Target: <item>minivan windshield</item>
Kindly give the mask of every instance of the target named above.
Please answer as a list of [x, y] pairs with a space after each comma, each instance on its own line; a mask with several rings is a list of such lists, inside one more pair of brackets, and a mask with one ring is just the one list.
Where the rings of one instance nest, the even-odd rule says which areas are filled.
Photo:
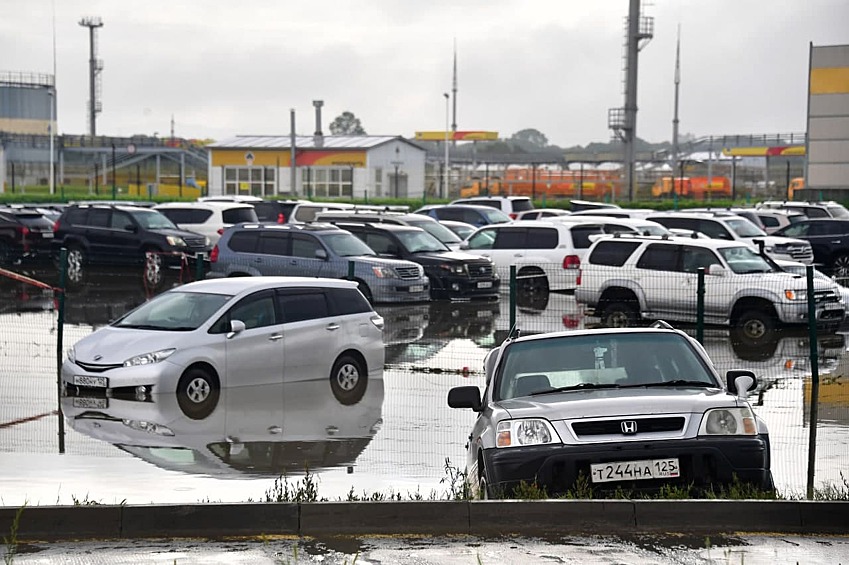
[[231, 299], [232, 295], [206, 293], [188, 292], [173, 290], [162, 294], [146, 302], [111, 324], [113, 327], [131, 329], [170, 331], [193, 331], [202, 325], [225, 304]]
[[363, 256], [375, 256], [376, 254], [370, 247], [351, 233], [345, 232], [336, 234], [324, 235], [322, 239], [335, 255], [342, 257]]

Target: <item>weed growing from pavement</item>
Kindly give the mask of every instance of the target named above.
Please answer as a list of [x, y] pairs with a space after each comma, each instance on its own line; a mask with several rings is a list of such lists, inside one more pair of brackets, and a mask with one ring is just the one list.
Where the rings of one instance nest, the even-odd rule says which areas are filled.
[[16, 512], [10, 528], [10, 533], [8, 537], [4, 536], [4, 543], [6, 547], [6, 550], [4, 554], [4, 561], [6, 565], [11, 565], [14, 561], [18, 546], [18, 531], [22, 514], [28, 503], [25, 502]]

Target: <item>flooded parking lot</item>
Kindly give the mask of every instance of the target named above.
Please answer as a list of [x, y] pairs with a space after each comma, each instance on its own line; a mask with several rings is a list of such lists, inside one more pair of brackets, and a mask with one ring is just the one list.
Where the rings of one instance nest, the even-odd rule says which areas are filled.
[[[463, 460], [473, 413], [447, 408], [447, 390], [462, 383], [483, 386], [482, 359], [488, 349], [504, 340], [513, 322], [525, 333], [579, 329], [589, 324], [571, 295], [554, 293], [521, 298], [513, 317], [507, 295], [497, 302], [437, 303], [376, 307], [385, 319], [386, 365], [382, 381], [371, 382], [361, 402], [348, 407], [335, 402], [323, 383], [302, 383], [223, 390], [217, 409], [207, 418], [197, 421], [183, 415], [173, 398], [155, 397], [151, 403], [127, 400], [57, 398], [56, 364], [59, 329], [55, 294], [27, 283], [4, 279], [0, 301], [0, 400], [0, 494], [5, 505], [101, 502], [131, 503], [263, 500], [279, 492], [281, 474], [292, 488], [302, 483], [304, 466], [309, 468], [320, 497], [332, 500], [381, 496], [446, 498]], [[703, 343], [721, 373], [732, 368], [751, 368], [762, 382], [756, 408], [770, 425], [775, 481], [783, 495], [803, 495], [808, 469], [810, 358], [808, 335], [803, 331], [774, 332], [757, 342], [743, 342], [727, 328], [708, 328]], [[849, 459], [845, 427], [849, 424], [849, 396], [842, 390], [848, 351], [844, 334], [818, 336], [817, 359], [822, 374], [816, 458], [816, 484], [845, 486], [841, 472]], [[62, 339], [64, 348], [152, 296], [139, 275], [102, 273], [67, 294]], [[52, 285], [50, 269], [29, 274]]]

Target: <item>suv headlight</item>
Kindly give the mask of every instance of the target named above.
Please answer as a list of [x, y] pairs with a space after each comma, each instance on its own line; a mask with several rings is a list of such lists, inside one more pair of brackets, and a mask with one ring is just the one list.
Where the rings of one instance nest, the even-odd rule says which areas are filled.
[[372, 268], [374, 275], [378, 278], [385, 278], [389, 279], [394, 278], [400, 278], [392, 267], [387, 267], [373, 266]]
[[793, 301], [803, 301], [807, 299], [807, 292], [805, 289], [799, 290], [790, 289], [786, 289], [784, 292], [786, 299]]
[[753, 436], [757, 434], [757, 427], [755, 417], [750, 407], [732, 407], [733, 408], [710, 409], [703, 416], [699, 431], [699, 436], [734, 435]]
[[462, 264], [454, 264], [444, 263], [439, 265], [440, 269], [447, 271], [453, 274], [459, 274], [461, 275], [467, 273], [466, 265]]
[[177, 236], [166, 236], [166, 239], [169, 245], [173, 247], [187, 247], [186, 242], [181, 237]]
[[500, 448], [561, 443], [560, 438], [547, 420], [539, 419], [522, 419], [518, 420], [506, 420], [498, 423], [496, 431], [496, 446]]
[[135, 356], [124, 361], [123, 366], [126, 367], [131, 367], [156, 363], [166, 359], [176, 351], [175, 347], [174, 348], [166, 349]]

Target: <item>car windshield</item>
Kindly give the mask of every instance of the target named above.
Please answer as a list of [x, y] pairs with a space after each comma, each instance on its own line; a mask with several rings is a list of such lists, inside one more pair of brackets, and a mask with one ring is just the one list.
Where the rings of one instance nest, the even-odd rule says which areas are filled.
[[492, 224], [499, 223], [508, 223], [512, 221], [510, 217], [502, 211], [494, 209], [489, 209], [485, 210], [482, 210], [483, 215], [486, 217], [488, 222]]
[[398, 238], [403, 246], [411, 253], [443, 251], [449, 251], [448, 247], [428, 232], [421, 230], [402, 231], [397, 233]]
[[325, 244], [337, 255], [341, 257], [364, 256], [375, 256], [376, 254], [370, 247], [351, 233], [342, 233], [327, 235], [322, 238]]
[[458, 243], [462, 240], [456, 234], [445, 226], [438, 222], [424, 220], [420, 221], [414, 220], [408, 220], [407, 223], [412, 226], [419, 227], [423, 229], [435, 237], [440, 241], [446, 244]]
[[193, 331], [202, 325], [225, 304], [231, 299], [232, 295], [206, 293], [188, 292], [173, 290], [160, 295], [146, 302], [111, 324], [114, 327], [122, 328], [167, 331]]
[[730, 218], [725, 221], [735, 234], [742, 238], [762, 237], [768, 235], [764, 231], [747, 219], [743, 218]]
[[732, 271], [737, 274], [746, 274], [770, 272], [774, 271], [773, 267], [762, 257], [749, 247], [743, 246], [738, 247], [733, 247], [719, 248], [719, 252], [728, 264]]
[[131, 212], [131, 214], [143, 229], [178, 229], [176, 225], [161, 212], [152, 210], [140, 210]]
[[832, 217], [836, 218], [845, 219], [849, 219], [849, 211], [843, 206], [839, 204], [828, 204], [827, 208]]
[[496, 400], [501, 400], [554, 393], [572, 393], [576, 391], [609, 388], [669, 387], [719, 388], [718, 384], [712, 373], [684, 336], [676, 333], [642, 333], [602, 333], [598, 335], [568, 335], [535, 340], [519, 341], [508, 345], [503, 364], [497, 377], [495, 393]]

